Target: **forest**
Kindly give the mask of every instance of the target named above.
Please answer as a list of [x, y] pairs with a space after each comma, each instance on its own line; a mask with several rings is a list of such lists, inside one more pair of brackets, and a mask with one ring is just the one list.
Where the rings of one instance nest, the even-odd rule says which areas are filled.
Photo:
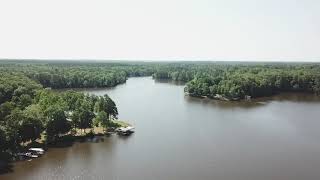
[[238, 100], [243, 99], [246, 97], [251, 97], [253, 98], [267, 96], [282, 92], [304, 92], [320, 94], [320, 68], [319, 64], [313, 63], [304, 64], [300, 63], [205, 63], [201, 64], [173, 64], [159, 67], [153, 75], [154, 78], [159, 79], [169, 79], [186, 82], [185, 92], [191, 96], [215, 98], [216, 97], [223, 97], [228, 100]]
[[10, 60], [0, 62], [0, 151], [12, 154], [27, 142], [32, 142], [43, 137], [48, 142], [53, 142], [63, 135], [75, 133], [77, 131], [98, 126], [106, 128], [113, 125], [111, 119], [117, 119], [118, 111], [115, 103], [108, 95], [100, 96], [89, 95], [71, 90], [60, 92], [55, 91], [51, 89], [72, 88], [112, 87], [125, 82], [130, 77], [151, 76], [155, 79], [169, 79], [175, 81], [182, 81], [186, 83], [185, 92], [191, 96], [214, 98], [218, 95], [229, 100], [240, 100], [249, 96], [253, 98], [271, 95], [282, 92], [306, 92], [320, 94], [320, 65], [315, 63], [255, 63], [233, 62], [149, 62], [83, 62], [61, 61], [27, 61]]
[[0, 77], [0, 160], [4, 157], [12, 157], [21, 150], [29, 143], [33, 143], [38, 139], [44, 140], [46, 144], [55, 143], [59, 138], [69, 134], [75, 134], [79, 131], [86, 129], [92, 129], [94, 126], [106, 128], [111, 127], [116, 127], [119, 125], [110, 120], [117, 120], [118, 112], [115, 102], [107, 95], [101, 96], [90, 95], [70, 90], [62, 92], [57, 92], [47, 88], [43, 88], [43, 86], [35, 81], [20, 73], [14, 72], [13, 73], [1, 72]]
[[26, 76], [31, 79], [36, 81], [44, 87], [48, 87], [56, 89], [61, 88], [81, 88], [104, 87], [112, 87], [125, 82], [128, 77], [135, 76], [149, 76], [153, 73], [152, 69], [148, 66], [143, 66], [136, 64], [112, 63], [79, 63], [67, 61], [68, 62], [54, 62], [49, 61], [47, 62], [39, 61], [41, 62], [33, 61], [24, 61], [10, 62], [6, 61], [0, 64], [0, 71], [3, 72], [9, 72], [7, 73], [17, 72]]

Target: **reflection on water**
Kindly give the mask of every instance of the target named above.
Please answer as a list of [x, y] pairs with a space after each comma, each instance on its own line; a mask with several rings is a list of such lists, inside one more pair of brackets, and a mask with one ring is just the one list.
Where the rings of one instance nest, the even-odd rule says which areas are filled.
[[196, 98], [185, 96], [183, 92], [184, 85], [160, 81], [155, 81], [148, 77], [143, 78], [130, 78], [127, 83], [110, 89], [89, 89], [83, 91], [94, 94], [101, 95], [106, 93], [116, 101], [120, 114], [119, 118], [130, 122], [136, 127], [136, 131], [131, 137], [119, 137], [115, 135], [105, 137], [104, 141], [77, 143], [70, 147], [62, 148], [51, 148], [43, 157], [27, 162], [18, 162], [14, 167], [14, 172], [1, 176], [0, 179], [28, 179], [124, 179], [139, 180], [143, 179], [208, 180], [216, 179], [223, 180], [283, 180], [320, 179], [320, 123], [319, 114], [320, 104], [319, 97], [309, 94], [299, 94], [287, 93], [271, 97], [255, 99], [250, 102], [230, 102]]
[[175, 81], [168, 79], [154, 79], [154, 82], [157, 83], [165, 83], [174, 85], [183, 86], [185, 85], [185, 82], [181, 81]]
[[268, 97], [264, 97], [250, 100], [251, 101], [244, 101], [246, 100], [238, 101], [225, 101], [215, 100], [208, 98], [199, 98], [195, 97], [185, 96], [186, 101], [190, 102], [191, 103], [200, 103], [213, 106], [219, 108], [235, 108], [233, 107], [242, 108], [253, 108], [262, 106], [266, 105], [270, 102], [274, 101], [281, 102], [285, 102], [306, 103], [313, 103], [318, 104], [320, 101], [320, 97], [313, 94], [305, 93], [282, 93], [280, 94]]
[[199, 103], [201, 104], [210, 106], [218, 108], [253, 108], [262, 106], [267, 104], [267, 102], [253, 101], [225, 101], [215, 100], [207, 98], [199, 98], [195, 97], [185, 96], [185, 100], [190, 103]]

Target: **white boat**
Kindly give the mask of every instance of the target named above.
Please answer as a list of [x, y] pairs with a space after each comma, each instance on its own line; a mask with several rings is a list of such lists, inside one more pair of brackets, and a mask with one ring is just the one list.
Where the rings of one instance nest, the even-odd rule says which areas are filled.
[[28, 151], [34, 153], [34, 154], [43, 155], [45, 151], [41, 148], [32, 148], [28, 149]]
[[134, 133], [134, 127], [130, 126], [126, 126], [128, 127], [121, 127], [116, 130], [118, 133], [118, 134], [123, 135], [129, 135], [133, 133]]

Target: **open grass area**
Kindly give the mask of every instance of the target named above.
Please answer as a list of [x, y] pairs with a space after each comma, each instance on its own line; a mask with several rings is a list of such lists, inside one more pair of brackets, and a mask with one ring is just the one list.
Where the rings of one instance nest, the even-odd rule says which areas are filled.
[[112, 120], [113, 123], [117, 124], [121, 127], [125, 127], [130, 126], [132, 125], [124, 121], [118, 120]]

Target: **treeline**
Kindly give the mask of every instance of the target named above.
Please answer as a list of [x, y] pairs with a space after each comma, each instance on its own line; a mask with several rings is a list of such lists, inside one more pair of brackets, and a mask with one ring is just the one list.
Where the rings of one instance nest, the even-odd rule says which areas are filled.
[[17, 152], [23, 143], [27, 142], [34, 141], [43, 135], [47, 143], [53, 142], [58, 138], [68, 133], [74, 133], [78, 130], [90, 128], [94, 126], [101, 126], [105, 128], [115, 124], [110, 119], [117, 119], [118, 112], [116, 105], [111, 98], [106, 95], [100, 96], [90, 95], [73, 91], [59, 92], [55, 92], [49, 89], [43, 89], [42, 86], [22, 74], [16, 73], [2, 73], [0, 79], [0, 152], [12, 153]]
[[109, 87], [125, 82], [128, 77], [135, 76], [152, 76], [156, 79], [169, 79], [186, 82], [185, 92], [193, 96], [221, 97], [229, 99], [242, 99], [249, 96], [254, 97], [268, 96], [280, 92], [311, 92], [320, 95], [320, 64], [250, 63], [210, 63], [206, 62], [196, 63], [192, 62], [176, 63], [102, 63], [40, 62], [8, 61], [0, 64], [0, 151], [14, 151], [22, 143], [37, 140], [43, 133], [48, 142], [54, 141], [62, 135], [81, 129], [91, 128], [95, 125], [106, 127], [112, 125], [111, 119], [117, 118], [118, 113], [115, 103], [106, 95], [101, 97], [70, 91], [59, 93], [44, 88], [48, 87], [55, 88]]
[[96, 87], [111, 87], [126, 82], [128, 77], [147, 76], [151, 75], [156, 79], [169, 79], [187, 82], [185, 92], [193, 96], [203, 96], [214, 97], [218, 94], [229, 99], [242, 99], [249, 95], [252, 98], [271, 95], [279, 92], [292, 91], [320, 93], [319, 77], [320, 65], [315, 63], [304, 64], [298, 63], [255, 63], [233, 62], [195, 62], [159, 63], [127, 62], [117, 63], [113, 62], [105, 63], [75, 62], [33, 61], [8, 61], [0, 64], [0, 72], [18, 73], [26, 76], [45, 87], [58, 88], [73, 88]]
[[223, 97], [230, 99], [242, 99], [249, 96], [253, 98], [264, 96], [269, 96], [281, 92], [311, 92], [316, 94], [320, 94], [320, 68], [319, 64], [295, 64], [273, 63], [265, 64], [261, 63], [257, 64], [233, 64], [206, 63], [202, 64], [175, 64], [164, 66], [158, 69], [153, 76], [155, 78], [165, 78], [174, 80], [187, 81], [185, 91], [192, 96]]
[[35, 61], [27, 62], [20, 61], [16, 62], [8, 62], [0, 64], [0, 71], [10, 73], [15, 72], [23, 74], [39, 83], [44, 87], [59, 88], [82, 88], [105, 87], [112, 87], [122, 83], [126, 82], [128, 77], [147, 76], [152, 75], [153, 71], [151, 66], [140, 64], [103, 63], [77, 63], [63, 62], [59, 63], [34, 62]]

